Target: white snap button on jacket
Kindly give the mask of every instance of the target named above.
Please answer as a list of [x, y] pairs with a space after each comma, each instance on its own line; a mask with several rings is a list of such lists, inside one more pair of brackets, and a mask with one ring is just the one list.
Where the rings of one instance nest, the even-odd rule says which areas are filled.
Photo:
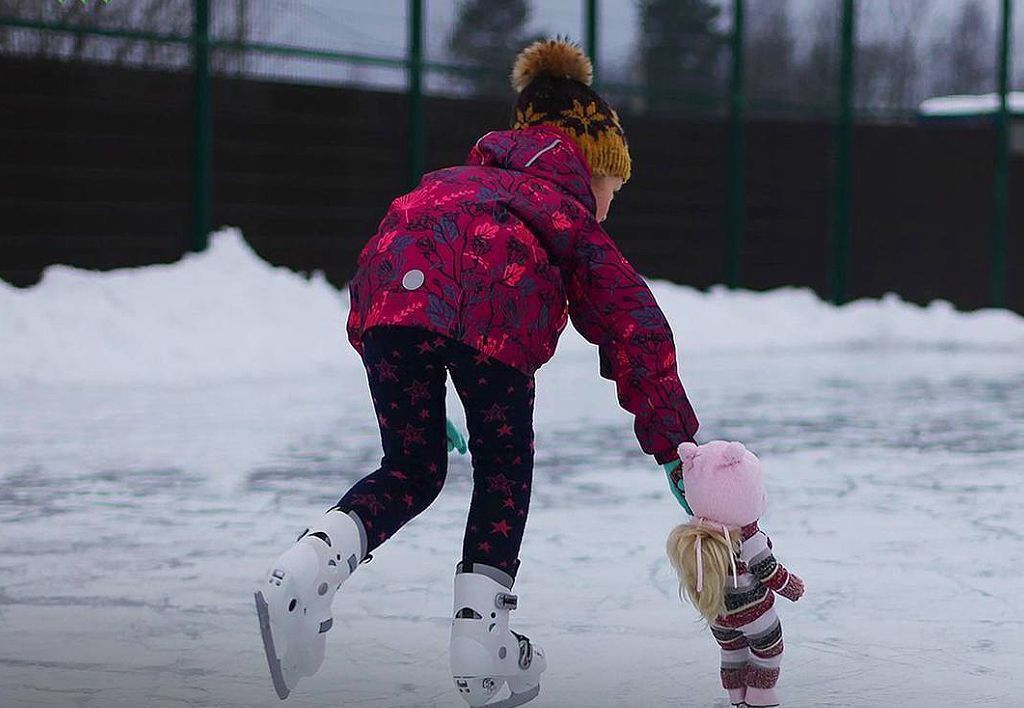
[[425, 283], [425, 276], [423, 272], [417, 269], [414, 269], [407, 272], [403, 278], [402, 283], [404, 288], [411, 291], [419, 288]]

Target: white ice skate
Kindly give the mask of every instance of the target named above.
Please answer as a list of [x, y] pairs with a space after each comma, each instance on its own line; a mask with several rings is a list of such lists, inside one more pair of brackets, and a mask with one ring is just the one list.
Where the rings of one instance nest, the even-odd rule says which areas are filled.
[[367, 546], [363, 525], [354, 516], [332, 509], [302, 534], [294, 545], [279, 557], [255, 592], [255, 601], [265, 651], [275, 690], [281, 699], [286, 699], [301, 677], [311, 676], [316, 673], [323, 661], [325, 649], [325, 634], [332, 626], [331, 604], [336, 592], [364, 557]]
[[[540, 693], [540, 674], [547, 668], [544, 653], [526, 637], [508, 629], [509, 612], [517, 607], [517, 597], [511, 593], [512, 578], [500, 570], [479, 564], [473, 565], [470, 573], [465, 571], [460, 564], [455, 576], [454, 609], [450, 649], [450, 665], [455, 684], [464, 700], [472, 707], [511, 708], [530, 701]], [[496, 698], [507, 683], [510, 694], [504, 698]]]

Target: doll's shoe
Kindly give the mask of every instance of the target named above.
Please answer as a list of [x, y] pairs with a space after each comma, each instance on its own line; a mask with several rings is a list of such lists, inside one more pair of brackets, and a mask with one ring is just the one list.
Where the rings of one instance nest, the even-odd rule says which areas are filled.
[[746, 687], [728, 689], [729, 703], [736, 708], [746, 708], [745, 698], [747, 689]]
[[747, 687], [746, 692], [745, 701], [747, 708], [774, 708], [781, 705], [774, 689], [764, 689], [752, 687]]

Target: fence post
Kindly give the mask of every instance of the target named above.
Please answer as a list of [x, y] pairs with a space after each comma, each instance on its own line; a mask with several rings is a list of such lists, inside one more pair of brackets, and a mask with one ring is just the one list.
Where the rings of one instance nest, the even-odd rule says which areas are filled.
[[193, 216], [191, 249], [197, 252], [205, 250], [208, 244], [211, 221], [212, 201], [212, 122], [209, 27], [210, 23], [210, 0], [193, 0], [194, 22], [192, 40], [193, 96], [193, 189], [192, 202]]
[[837, 128], [833, 202], [833, 213], [830, 246], [831, 269], [830, 278], [830, 296], [833, 303], [839, 306], [846, 301], [850, 231], [851, 147], [853, 128], [853, 90], [855, 14], [855, 0], [842, 0], [842, 10], [839, 115]]
[[728, 232], [726, 262], [726, 282], [729, 288], [741, 287], [741, 255], [743, 236], [745, 228], [745, 157], [744, 92], [745, 0], [734, 0], [733, 11], [731, 90], [730, 100], [728, 210]]
[[996, 119], [997, 131], [995, 189], [995, 206], [991, 274], [991, 306], [996, 307], [1003, 307], [1005, 303], [1007, 234], [1009, 202], [1009, 130], [1010, 126], [1008, 100], [1008, 91], [1010, 60], [1010, 37], [1012, 22], [1011, 0], [1003, 0], [999, 63], [998, 88], [1000, 103]]
[[597, 43], [598, 27], [598, 0], [585, 0], [585, 39], [586, 51], [592, 62], [595, 80], [596, 80], [598, 71]]
[[410, 168], [409, 183], [410, 188], [416, 188], [425, 169], [425, 135], [422, 82], [423, 68], [423, 0], [409, 0], [409, 27], [407, 67], [408, 67], [409, 135], [409, 164]]
[[[249, 16], [248, 9], [250, 0], [236, 0], [236, 32], [235, 37], [236, 41], [240, 46], [250, 39], [249, 26]], [[246, 72], [246, 68], [248, 52], [242, 49], [237, 52], [236, 70], [238, 75], [244, 76]]]

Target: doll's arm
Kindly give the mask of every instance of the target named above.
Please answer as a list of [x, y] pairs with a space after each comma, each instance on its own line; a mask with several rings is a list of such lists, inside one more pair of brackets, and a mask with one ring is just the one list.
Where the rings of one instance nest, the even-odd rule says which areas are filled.
[[792, 573], [774, 557], [767, 535], [759, 529], [754, 537], [744, 543], [744, 552], [750, 547], [752, 552], [747, 565], [751, 573], [757, 577], [763, 585], [794, 602], [800, 599], [804, 592], [804, 583], [799, 577]]

